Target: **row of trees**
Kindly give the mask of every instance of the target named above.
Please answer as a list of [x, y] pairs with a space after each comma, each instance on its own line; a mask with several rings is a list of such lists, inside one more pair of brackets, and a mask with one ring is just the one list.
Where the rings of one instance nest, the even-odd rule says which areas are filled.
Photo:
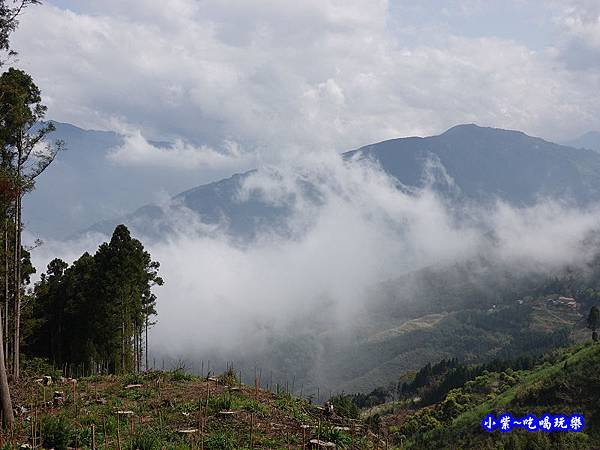
[[[29, 251], [22, 243], [23, 220], [22, 213], [23, 198], [34, 188], [36, 178], [45, 171], [64, 147], [64, 142], [48, 139], [55, 127], [50, 123], [43, 123], [46, 108], [42, 103], [41, 93], [30, 75], [21, 70], [11, 68], [0, 74], [0, 358], [0, 401], [3, 426], [12, 426], [14, 420], [8, 378], [18, 381], [21, 370], [21, 346], [30, 354], [46, 357], [62, 368], [66, 365], [85, 365], [88, 369], [118, 372], [141, 369], [143, 355], [147, 355], [147, 331], [150, 319], [155, 313], [155, 297], [150, 290], [154, 284], [163, 284], [157, 273], [159, 265], [154, 262], [138, 240], [132, 238], [125, 226], [118, 226], [109, 243], [102, 244], [94, 255], [84, 254], [70, 266], [61, 260], [53, 260], [32, 293], [25, 292], [35, 270], [31, 265]], [[0, 67], [4, 67], [16, 54], [11, 47], [9, 38], [18, 25], [18, 17], [27, 6], [42, 3], [38, 0], [0, 0]]]
[[[70, 266], [60, 259], [53, 260], [35, 287], [34, 295], [24, 313], [26, 320], [24, 349], [28, 355], [44, 357], [60, 368], [75, 366], [87, 372], [121, 372], [138, 371], [147, 366], [147, 334], [151, 318], [155, 313], [156, 296], [151, 292], [154, 285], [162, 285], [163, 281], [158, 275], [159, 262], [154, 262], [139, 240], [132, 238], [127, 228], [120, 224], [115, 230], [109, 243], [102, 244], [94, 255], [85, 253]], [[142, 360], [145, 354], [145, 366]]]
[[0, 240], [0, 269], [4, 278], [3, 293], [3, 307], [5, 339], [4, 345], [5, 359], [12, 369], [12, 376], [17, 381], [20, 375], [20, 336], [22, 303], [25, 284], [29, 282], [29, 276], [34, 272], [29, 260], [29, 254], [22, 244], [22, 203], [24, 195], [32, 190], [36, 179], [50, 164], [63, 147], [63, 143], [59, 141], [48, 144], [45, 137], [54, 130], [53, 124], [39, 125], [47, 108], [41, 104], [41, 93], [29, 75], [20, 70], [11, 68], [0, 76], [0, 165], [0, 209], [3, 220], [3, 228]]
[[[16, 381], [20, 377], [21, 317], [25, 285], [29, 282], [29, 275], [34, 272], [30, 264], [28, 251], [22, 246], [22, 202], [25, 195], [33, 189], [35, 180], [50, 164], [64, 145], [60, 142], [48, 144], [47, 136], [55, 129], [51, 124], [39, 125], [47, 109], [41, 102], [41, 93], [29, 75], [23, 71], [12, 68], [0, 75], [0, 277], [1, 302], [0, 307], [0, 397], [3, 425], [11, 425], [14, 421], [8, 381], [7, 366]], [[17, 54], [11, 49], [10, 38], [18, 23], [18, 17], [27, 6], [40, 3], [40, 0], [0, 0], [0, 68]]]

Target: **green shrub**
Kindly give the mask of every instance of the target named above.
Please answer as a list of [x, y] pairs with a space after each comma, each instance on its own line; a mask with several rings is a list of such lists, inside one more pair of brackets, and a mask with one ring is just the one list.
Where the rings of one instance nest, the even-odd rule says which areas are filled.
[[230, 433], [221, 433], [214, 433], [207, 437], [204, 443], [205, 448], [209, 450], [236, 450], [240, 448], [234, 435]]
[[62, 416], [57, 416], [47, 415], [42, 418], [41, 424], [42, 430], [42, 437], [44, 448], [53, 448], [57, 450], [66, 450], [72, 441], [75, 433], [72, 425], [66, 417]]
[[131, 450], [153, 450], [161, 448], [161, 442], [160, 438], [150, 431], [138, 431], [134, 437], [130, 440], [128, 447]]
[[39, 377], [49, 375], [55, 380], [59, 379], [62, 375], [62, 373], [59, 369], [55, 369], [49, 362], [48, 360], [37, 357], [32, 358], [24, 358], [21, 363], [22, 372], [25, 377]]
[[141, 384], [143, 384], [143, 378], [142, 374], [138, 373], [129, 373], [123, 376], [123, 381], [124, 385]]
[[238, 379], [235, 371], [231, 366], [226, 372], [219, 376], [219, 382], [224, 385], [230, 386], [234, 386], [238, 384]]
[[171, 381], [188, 381], [194, 379], [194, 376], [190, 374], [186, 373], [185, 369], [183, 368], [177, 368], [169, 373], [169, 377]]
[[320, 428], [317, 431], [317, 432], [321, 439], [335, 443], [339, 448], [349, 448], [352, 443], [352, 438], [349, 434], [342, 430], [332, 427], [328, 424], [322, 423]]
[[242, 410], [260, 413], [266, 412], [266, 407], [255, 400], [236, 394], [226, 393], [215, 397], [211, 397], [209, 401], [209, 409], [214, 413], [221, 411], [237, 411]]
[[359, 409], [353, 401], [351, 396], [340, 394], [342, 395], [333, 396], [329, 401], [334, 405], [334, 413], [342, 417], [354, 418], [354, 419], [358, 418], [360, 413]]

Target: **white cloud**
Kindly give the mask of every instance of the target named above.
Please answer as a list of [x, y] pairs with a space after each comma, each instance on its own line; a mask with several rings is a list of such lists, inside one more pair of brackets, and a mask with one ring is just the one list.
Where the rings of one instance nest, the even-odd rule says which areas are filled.
[[252, 160], [248, 154], [242, 154], [237, 143], [233, 142], [225, 142], [221, 151], [217, 151], [207, 146], [194, 146], [179, 139], [165, 145], [156, 145], [146, 140], [138, 129], [124, 136], [122, 145], [114, 149], [108, 154], [108, 158], [116, 164], [125, 165], [170, 168], [184, 170], [213, 169], [236, 171], [251, 165]]
[[[239, 352], [255, 351], [274, 338], [307, 331], [318, 310], [318, 317], [326, 317], [330, 332], [352, 326], [354, 317], [376, 299], [368, 294], [373, 286], [415, 269], [431, 265], [459, 263], [482, 256], [495, 265], [527, 272], [550, 273], [567, 265], [583, 265], [592, 256], [581, 241], [597, 228], [600, 212], [597, 208], [584, 211], [565, 208], [560, 203], [543, 201], [531, 207], [515, 209], [501, 203], [487, 210], [477, 209], [469, 211], [469, 220], [457, 219], [456, 212], [427, 188], [412, 195], [398, 191], [384, 174], [372, 166], [320, 159], [297, 166], [259, 173], [249, 180], [247, 189], [264, 191], [264, 197], [278, 205], [282, 199], [295, 198], [294, 211], [290, 218], [293, 237], [282, 236], [267, 230], [254, 242], [239, 247], [224, 236], [199, 237], [193, 228], [182, 226], [181, 232], [167, 242], [153, 244], [151, 252], [161, 263], [166, 283], [159, 293], [159, 323], [153, 333], [154, 343], [168, 354], [208, 354], [215, 350], [223, 358], [240, 356]], [[306, 199], [305, 182], [318, 182], [319, 203]], [[493, 244], [487, 240], [491, 230], [494, 237]], [[398, 303], [410, 299], [397, 298]]]
[[597, 74], [600, 67], [598, 61], [600, 57], [600, 3], [594, 0], [548, 0], [555, 13], [555, 18], [560, 34], [560, 40], [558, 46], [558, 57], [574, 70], [585, 70]]
[[[410, 193], [397, 190], [392, 179], [369, 162], [345, 162], [334, 156], [305, 155], [302, 162], [258, 172], [248, 179], [245, 189], [262, 195], [265, 200], [277, 205], [287, 202], [293, 209], [288, 219], [291, 237], [266, 228], [256, 240], [240, 245], [213, 229], [208, 232], [191, 211], [165, 205], [168, 210], [167, 218], [177, 231], [159, 243], [138, 235], [148, 246], [153, 257], [161, 262], [161, 274], [167, 283], [158, 290], [159, 323], [153, 333], [154, 349], [160, 347], [170, 354], [218, 351], [225, 355], [248, 349], [258, 349], [273, 337], [288, 335], [293, 324], [303, 323], [318, 310], [332, 325], [352, 324], [351, 319], [373, 299], [367, 294], [374, 285], [421, 267], [466, 261], [482, 255], [493, 263], [529, 271], [554, 271], [566, 264], [584, 264], [590, 256], [581, 241], [598, 226], [599, 210], [567, 209], [559, 203], [542, 201], [533, 207], [516, 209], [501, 203], [484, 210], [477, 208], [465, 211], [466, 219], [428, 188]], [[86, 247], [92, 252], [99, 237], [93, 236], [90, 241], [80, 241], [72, 244], [51, 242], [33, 255], [38, 269], [46, 265], [48, 257], [65, 254], [70, 261]], [[304, 332], [309, 325], [298, 325]], [[487, 238], [494, 235], [493, 245]]]
[[115, 115], [139, 126], [148, 137], [178, 138], [215, 148], [225, 140], [239, 142], [243, 148], [261, 149], [261, 157], [272, 160], [290, 157], [290, 146], [298, 151], [344, 149], [400, 135], [431, 134], [463, 121], [512, 128], [552, 138], [575, 134], [586, 127], [593, 128], [600, 106], [593, 95], [598, 85], [598, 75], [569, 72], [551, 51], [532, 51], [524, 44], [497, 38], [465, 38], [442, 32], [436, 43], [414, 46], [399, 43], [398, 33], [390, 29], [389, 5], [384, 1], [249, 1], [179, 0], [166, 8], [148, 0], [89, 2], [88, 14], [76, 13], [48, 5], [29, 10], [14, 41], [22, 55], [22, 65], [32, 72], [44, 90], [52, 117], [91, 127], [107, 127]]

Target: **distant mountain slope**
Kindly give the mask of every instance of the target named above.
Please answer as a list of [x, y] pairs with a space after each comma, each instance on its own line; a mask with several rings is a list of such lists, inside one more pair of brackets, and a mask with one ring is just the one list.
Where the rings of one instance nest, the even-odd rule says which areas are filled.
[[[172, 196], [191, 186], [195, 186], [212, 179], [219, 179], [228, 173], [221, 170], [207, 169], [201, 173], [192, 169], [182, 170], [176, 167], [151, 165], [135, 165], [119, 164], [110, 157], [111, 153], [125, 142], [123, 135], [113, 132], [86, 130], [66, 123], [54, 122], [57, 130], [48, 137], [52, 140], [59, 139], [66, 142], [66, 150], [58, 155], [55, 161], [36, 181], [36, 189], [24, 198], [26, 230], [45, 238], [65, 238], [100, 221], [125, 215], [142, 205], [155, 202], [160, 198]], [[162, 142], [151, 142], [156, 148], [168, 148], [170, 144]]]
[[583, 148], [592, 150], [600, 152], [600, 131], [591, 131], [586, 133], [578, 138], [564, 143], [567, 145], [576, 148]]
[[[149, 238], [160, 239], [181, 225], [183, 229], [189, 222], [185, 220], [188, 210], [196, 213], [206, 227], [205, 232], [209, 233], [212, 228], [224, 224], [232, 235], [243, 238], [249, 238], [254, 236], [254, 232], [264, 227], [275, 228], [279, 225], [284, 226], [283, 221], [287, 208], [273, 206], [266, 203], [259, 198], [251, 195], [246, 199], [240, 200], [238, 196], [244, 182], [254, 171], [250, 171], [242, 174], [237, 174], [222, 180], [197, 187], [181, 193], [173, 197], [171, 203], [167, 206], [146, 205], [129, 214], [118, 219], [111, 219], [100, 222], [85, 230], [87, 232], [110, 233], [118, 223], [125, 223], [139, 234]], [[170, 212], [179, 211], [178, 216], [184, 224], [174, 221]]]
[[[366, 146], [343, 154], [347, 160], [367, 158], [377, 161], [382, 169], [407, 187], [421, 187], [428, 185], [442, 194], [451, 198], [486, 204], [499, 199], [513, 205], [528, 205], [545, 198], [558, 198], [581, 206], [600, 199], [600, 154], [590, 150], [573, 148], [556, 144], [515, 131], [479, 127], [475, 125], [459, 125], [438, 136], [423, 138], [418, 137], [394, 139]], [[253, 172], [248, 172], [189, 190], [173, 197], [175, 206], [182, 205], [200, 214], [202, 222], [209, 224], [223, 223], [232, 236], [253, 236], [257, 229], [274, 224], [279, 227], [285, 218], [286, 206], [274, 207], [258, 197], [250, 197], [248, 202], [240, 200], [238, 194], [245, 181]], [[125, 222], [142, 233], [156, 228], [156, 223], [146, 223], [156, 216], [168, 219], [158, 208], [146, 206], [127, 216], [95, 225], [92, 230], [108, 233], [117, 222]], [[161, 231], [166, 232], [168, 227], [163, 219]]]
[[[576, 149], [559, 145], [515, 131], [479, 127], [475, 125], [459, 125], [438, 136], [423, 138], [408, 138], [391, 140], [367, 146], [346, 154], [348, 158], [358, 153], [377, 160], [386, 171], [403, 183], [412, 186], [422, 186], [427, 181], [423, 174], [428, 167], [438, 171], [442, 168], [454, 182], [461, 195], [472, 200], [486, 201], [498, 198], [514, 205], [530, 204], [540, 198], [549, 197], [559, 197], [579, 203], [586, 203], [597, 200], [600, 189], [600, 155], [588, 150]], [[434, 186], [442, 190], [449, 189], [438, 181]]]

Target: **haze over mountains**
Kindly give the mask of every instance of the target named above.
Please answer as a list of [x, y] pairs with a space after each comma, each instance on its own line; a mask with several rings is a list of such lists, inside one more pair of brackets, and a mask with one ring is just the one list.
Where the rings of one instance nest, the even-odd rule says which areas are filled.
[[[44, 238], [65, 239], [99, 221], [124, 216], [145, 204], [159, 201], [193, 186], [229, 175], [232, 168], [212, 169], [209, 165], [201, 172], [193, 170], [182, 170], [170, 164], [148, 164], [136, 165], [121, 161], [115, 155], [119, 149], [128, 149], [128, 136], [114, 132], [87, 130], [65, 123], [54, 122], [57, 130], [49, 138], [63, 140], [66, 144], [66, 150], [58, 155], [51, 169], [37, 179], [37, 189], [27, 196], [24, 202], [27, 217], [25, 230]], [[141, 143], [159, 151], [172, 144], [162, 142], [147, 142]]]
[[584, 148], [594, 150], [600, 152], [600, 132], [596, 131], [590, 131], [577, 138], [566, 142], [564, 144], [572, 147], [579, 148]]
[[[402, 138], [369, 145], [342, 155], [314, 156], [280, 167], [264, 166], [206, 184], [183, 177], [174, 178], [167, 167], [145, 171], [114, 165], [110, 146], [118, 146], [123, 138], [113, 133], [89, 132], [58, 124], [62, 136], [78, 138], [40, 181], [55, 187], [46, 197], [28, 197], [29, 206], [56, 218], [67, 213], [47, 196], [76, 195], [82, 206], [66, 235], [84, 236], [89, 231], [109, 235], [117, 223], [126, 223], [160, 263], [165, 285], [161, 289], [158, 306], [160, 320], [151, 333], [151, 351], [154, 356], [190, 360], [235, 361], [246, 369], [258, 362], [281, 379], [293, 376], [301, 383], [364, 391], [389, 382], [400, 372], [442, 357], [493, 358], [501, 348], [517, 348], [521, 339], [546, 339], [544, 333], [530, 335], [524, 323], [495, 322], [490, 334], [486, 310], [494, 304], [512, 301], [549, 273], [559, 271], [567, 265], [585, 265], [590, 255], [582, 241], [598, 228], [596, 201], [600, 192], [600, 153], [563, 146], [517, 132], [469, 125], [455, 126], [439, 136]], [[96, 245], [78, 238], [57, 248], [51, 243], [33, 252], [34, 261], [40, 272], [47, 263], [46, 254], [70, 260]], [[148, 199], [157, 188], [175, 193], [153, 205]], [[120, 204], [126, 190], [147, 205], [136, 210], [132, 198]], [[473, 341], [480, 342], [477, 356], [470, 355]], [[103, 216], [103, 204], [119, 211]], [[84, 148], [88, 136], [96, 143]]]
[[[28, 228], [35, 234], [47, 237], [68, 237], [85, 230], [109, 234], [116, 224], [124, 222], [143, 235], [157, 237], [173, 229], [172, 210], [197, 213], [202, 223], [231, 235], [246, 238], [255, 236], [257, 231], [271, 227], [283, 232], [290, 205], [269, 201], [260, 189], [247, 189], [246, 184], [257, 172], [249, 171], [203, 185], [193, 169], [182, 173], [166, 166], [134, 168], [118, 164], [110, 156], [124, 141], [124, 137], [116, 133], [83, 130], [68, 124], [59, 123], [54, 137], [65, 141], [69, 150], [60, 154], [54, 166], [39, 179], [39, 188], [26, 201]], [[500, 199], [514, 206], [526, 206], [542, 199], [555, 198], [577, 205], [588, 205], [600, 196], [600, 154], [589, 150], [558, 145], [514, 131], [479, 127], [475, 125], [459, 125], [438, 136], [394, 139], [366, 146], [343, 154], [346, 160], [373, 160], [404, 189], [422, 188], [427, 185], [444, 197], [463, 203], [489, 204]], [[304, 185], [311, 202], [319, 202], [318, 188]], [[214, 171], [211, 175], [218, 177], [220, 172]]]

